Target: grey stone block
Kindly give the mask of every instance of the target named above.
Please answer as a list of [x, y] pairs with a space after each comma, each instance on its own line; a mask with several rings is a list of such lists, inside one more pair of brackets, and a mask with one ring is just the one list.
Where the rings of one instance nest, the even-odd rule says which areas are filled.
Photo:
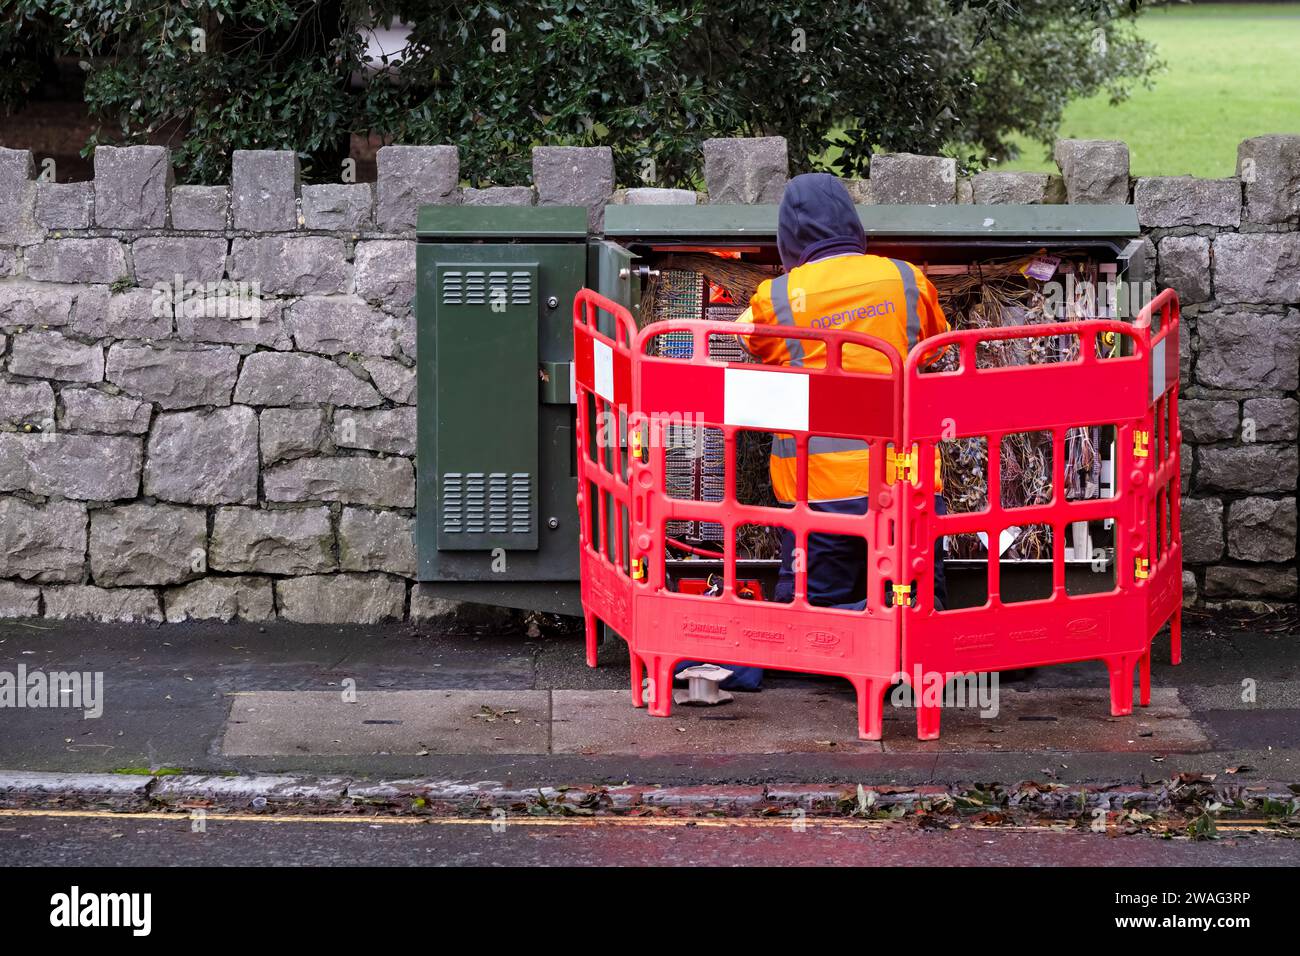
[[[722, 138], [705, 140], [702, 146], [706, 187], [710, 204], [740, 203], [779, 203], [789, 176], [788, 149], [786, 140], [781, 136], [750, 138]], [[536, 167], [536, 150], [533, 163]]]
[[111, 284], [131, 277], [122, 243], [112, 238], [65, 238], [49, 240], [26, 250], [26, 270], [29, 278], [38, 281]]
[[51, 230], [65, 230], [87, 229], [91, 227], [94, 205], [94, 185], [90, 182], [62, 183], [38, 182], [36, 188], [35, 218], [40, 225]]
[[337, 501], [348, 504], [409, 508], [414, 506], [414, 472], [411, 462], [406, 458], [330, 457], [302, 459], [268, 468], [262, 475], [265, 500], [283, 502], [320, 501]]
[[956, 161], [950, 158], [903, 153], [873, 155], [871, 160], [870, 177], [873, 198], [877, 203], [950, 204], [956, 201]]
[[[612, 150], [608, 147], [539, 147], [533, 147], [532, 158], [533, 176], [539, 206], [582, 206], [587, 208], [589, 228], [595, 233], [603, 229], [604, 208], [614, 191], [614, 174]], [[706, 141], [706, 164], [707, 168], [708, 145]]]
[[416, 411], [414, 407], [365, 411], [346, 409], [337, 410], [334, 415], [333, 440], [337, 447], [362, 449], [407, 456], [415, 455], [416, 448]]
[[1297, 509], [1295, 497], [1278, 498], [1248, 497], [1231, 503], [1228, 512], [1228, 552], [1231, 557], [1240, 560], [1265, 563], [1292, 561], [1296, 555]]
[[236, 238], [232, 242], [228, 273], [231, 279], [258, 283], [260, 294], [290, 294], [299, 295], [347, 292], [352, 280], [352, 266], [347, 260], [347, 247], [341, 239], [316, 236], [272, 236], [257, 238]]
[[1192, 499], [1187, 498], [1182, 501], [1180, 517], [1184, 561], [1193, 564], [1215, 563], [1222, 558], [1224, 550], [1223, 503], [1217, 498]]
[[0, 241], [24, 244], [40, 241], [46, 232], [35, 221], [35, 208], [37, 185], [33, 179], [34, 165], [32, 153], [28, 150], [18, 150], [0, 147]]
[[1300, 135], [1274, 135], [1257, 136], [1243, 141], [1238, 146], [1237, 173], [1245, 185], [1246, 219], [1255, 224], [1279, 224], [1296, 221], [1300, 214]]
[[1285, 316], [1239, 312], [1215, 312], [1197, 316], [1199, 347], [1196, 369], [1197, 382], [1213, 388], [1251, 390], [1269, 389], [1291, 391], [1300, 386], [1300, 313], [1294, 310]]
[[277, 581], [275, 585], [281, 618], [300, 623], [333, 624], [337, 623], [376, 624], [386, 620], [403, 619], [405, 606], [405, 584], [400, 580], [381, 573], [357, 574], [341, 574], [308, 576]]
[[55, 401], [53, 389], [45, 382], [7, 382], [0, 379], [0, 424], [18, 426], [29, 424], [48, 432], [54, 420]]
[[1300, 300], [1300, 233], [1224, 233], [1214, 239], [1214, 285], [1217, 299], [1224, 303], [1294, 303]]
[[457, 147], [449, 145], [425, 146], [383, 146], [376, 154], [377, 174], [376, 193], [377, 197], [376, 218], [379, 229], [390, 232], [406, 232], [415, 228], [419, 207], [426, 204], [456, 204], [461, 200], [458, 192], [459, 176], [459, 155]]
[[354, 232], [372, 228], [374, 202], [372, 185], [368, 183], [304, 185], [302, 189], [302, 207], [304, 226], [308, 229], [330, 230]]
[[1232, 440], [1236, 435], [1240, 417], [1238, 403], [1233, 401], [1186, 399], [1179, 403], [1179, 420], [1186, 440], [1199, 444]]
[[1205, 447], [1199, 450], [1199, 467], [1196, 474], [1197, 486], [1201, 488], [1248, 492], [1293, 492], [1296, 486], [1298, 461], [1296, 446], [1257, 444], [1222, 448]]
[[1080, 204], [1123, 204], [1129, 201], [1129, 151], [1127, 145], [1119, 141], [1063, 139], [1056, 142], [1053, 155], [1063, 177], [1068, 202]]
[[62, 431], [139, 435], [147, 432], [152, 412], [151, 405], [126, 396], [114, 395], [92, 388], [64, 388], [60, 393], [61, 407], [58, 414], [58, 427]]
[[140, 492], [141, 442], [135, 438], [54, 433], [42, 434], [0, 433], [0, 491], [21, 490], [44, 496], [58, 496], [72, 499], [102, 501], [134, 498]]
[[696, 205], [698, 196], [692, 190], [644, 187], [628, 188], [625, 195], [625, 203], [629, 205]]
[[1163, 228], [1206, 225], [1237, 228], [1241, 221], [1242, 188], [1239, 179], [1204, 179], [1187, 176], [1138, 178], [1134, 186], [1134, 200], [1140, 225], [1151, 228]]
[[306, 409], [268, 408], [262, 411], [260, 418], [260, 432], [262, 465], [270, 465], [282, 460], [289, 460], [315, 454], [328, 449], [329, 437], [325, 410], [318, 408]]
[[1295, 601], [1297, 593], [1297, 573], [1295, 569], [1252, 567], [1223, 566], [1207, 568], [1206, 572], [1205, 591], [1207, 598], [1225, 597], [1229, 598], [1270, 597]]
[[359, 242], [355, 251], [355, 295], [369, 302], [388, 308], [409, 306], [415, 298], [415, 274], [416, 242], [407, 240], [376, 240]]
[[52, 501], [40, 507], [17, 498], [0, 496], [0, 576], [44, 583], [80, 581], [84, 574], [87, 546], [87, 510], [83, 503], [68, 501]]
[[1293, 441], [1297, 438], [1300, 427], [1300, 404], [1289, 398], [1254, 398], [1246, 401], [1243, 406], [1243, 433], [1248, 422], [1253, 430], [1253, 439], [1261, 441]]
[[157, 283], [176, 284], [178, 275], [181, 286], [190, 283], [210, 283], [220, 281], [224, 277], [227, 246], [226, 239], [217, 237], [152, 236], [135, 240], [132, 244], [132, 254], [137, 282], [142, 286], [151, 286]]
[[391, 357], [400, 353], [398, 338], [402, 330], [400, 322], [353, 296], [308, 296], [294, 302], [288, 309], [286, 324], [298, 350], [329, 355], [348, 353]]
[[167, 195], [172, 182], [172, 170], [168, 150], [162, 146], [146, 146], [120, 147], [98, 146], [94, 154], [95, 224], [102, 228], [133, 229], [165, 227], [167, 218]]
[[971, 179], [972, 199], [975, 204], [1042, 204], [1050, 201], [1053, 181], [1057, 178], [1046, 173], [988, 171], [975, 174]]
[[855, 205], [869, 205], [875, 203], [869, 179], [841, 179]]
[[75, 299], [84, 290], [81, 286], [34, 283], [19, 280], [12, 283], [0, 283], [0, 325], [11, 326], [38, 326], [61, 327], [71, 324]]
[[414, 519], [408, 515], [357, 508], [343, 508], [338, 530], [340, 565], [344, 571], [384, 571], [410, 578], [415, 577], [416, 561], [414, 539]]
[[163, 620], [157, 594], [149, 588], [104, 588], [87, 585], [58, 585], [44, 588], [45, 618], [62, 620], [77, 619], [116, 623], [159, 622]]
[[187, 349], [154, 347], [119, 343], [109, 347], [105, 378], [128, 394], [158, 404], [163, 410], [229, 405], [241, 358], [233, 348], [219, 346], [201, 347]]
[[298, 226], [297, 193], [299, 170], [296, 154], [290, 150], [234, 150], [232, 154], [231, 189], [233, 227], [238, 230], [269, 232], [293, 230]]
[[0, 619], [39, 617], [40, 588], [9, 581], [0, 580]]
[[107, 336], [119, 339], [164, 339], [170, 337], [172, 330], [172, 316], [170, 300], [163, 294], [152, 289], [133, 288], [114, 293], [106, 286], [96, 286], [78, 295], [75, 306], [75, 316], [71, 329], [77, 334], [99, 338]]
[[1192, 375], [1192, 341], [1194, 334], [1194, 325], [1189, 316], [1183, 316], [1180, 322], [1179, 339], [1179, 353], [1180, 381], [1190, 383]]
[[183, 185], [173, 187], [171, 194], [171, 218], [173, 229], [191, 231], [224, 231], [227, 226], [230, 200], [228, 187], [221, 185], [210, 186], [194, 185]]
[[397, 404], [415, 404], [416, 374], [414, 367], [407, 367], [393, 360], [370, 357], [361, 357], [361, 364], [371, 376], [375, 386], [383, 397]]
[[166, 620], [170, 623], [179, 623], [188, 620], [216, 620], [227, 622], [237, 619], [253, 622], [262, 622], [274, 619], [274, 600], [272, 582], [266, 578], [247, 576], [235, 577], [208, 577], [179, 587], [166, 590], [163, 597]]
[[285, 406], [318, 403], [355, 407], [372, 407], [382, 402], [374, 387], [346, 369], [323, 357], [293, 353], [258, 352], [247, 357], [234, 392], [234, 401], [255, 405]]
[[181, 583], [200, 576], [206, 563], [207, 525], [204, 510], [161, 504], [140, 503], [92, 511], [89, 542], [91, 572], [94, 583], [101, 586], [160, 585]]
[[1209, 238], [1190, 234], [1190, 236], [1166, 236], [1159, 244], [1157, 278], [1161, 287], [1174, 288], [1183, 304], [1207, 301], [1212, 298], [1210, 244]]
[[55, 332], [25, 332], [13, 337], [10, 350], [9, 369], [13, 374], [64, 381], [92, 383], [102, 381], [104, 373], [104, 355], [101, 346], [87, 345], [67, 339]]
[[328, 507], [270, 511], [253, 508], [225, 508], [217, 509], [213, 526], [210, 565], [215, 570], [234, 572], [258, 572], [289, 575], [309, 574], [332, 570], [336, 565], [333, 549], [334, 535]]
[[[177, 339], [192, 342], [223, 343], [238, 345], [259, 345], [282, 351], [291, 350], [292, 342], [284, 326], [285, 304], [275, 298], [245, 301], [231, 314], [230, 308], [223, 316], [218, 309], [195, 308], [188, 299], [175, 319]], [[245, 311], [253, 314], [245, 316]]]
[[144, 469], [144, 493], [166, 501], [196, 504], [252, 504], [257, 502], [258, 468], [258, 420], [254, 410], [240, 404], [212, 411], [163, 412], [157, 416], [147, 441], [147, 459]]
[[1184, 607], [1191, 607], [1195, 605], [1198, 598], [1198, 590], [1196, 578], [1194, 573], [1190, 571], [1184, 571], [1182, 576], [1183, 594], [1183, 600], [1182, 602]]
[[527, 186], [498, 186], [478, 189], [466, 188], [463, 193], [463, 201], [464, 205], [485, 206], [533, 206], [536, 198], [532, 188]]

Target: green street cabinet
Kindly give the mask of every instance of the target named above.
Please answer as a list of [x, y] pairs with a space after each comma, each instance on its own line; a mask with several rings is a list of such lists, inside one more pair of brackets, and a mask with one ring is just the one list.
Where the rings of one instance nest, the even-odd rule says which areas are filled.
[[[691, 248], [736, 249], [751, 262], [776, 263], [776, 205], [611, 205], [606, 208], [604, 237], [590, 235], [586, 210], [579, 207], [424, 206], [417, 232], [418, 417], [416, 538], [419, 579], [444, 598], [563, 613], [579, 613], [574, 396], [571, 379], [573, 298], [583, 285], [639, 311], [642, 283], [665, 255]], [[904, 206], [859, 206], [871, 252], [933, 266], [966, 265], [1034, 254], [1081, 253], [1100, 264], [1123, 285], [1147, 280], [1138, 223], [1132, 206]]]

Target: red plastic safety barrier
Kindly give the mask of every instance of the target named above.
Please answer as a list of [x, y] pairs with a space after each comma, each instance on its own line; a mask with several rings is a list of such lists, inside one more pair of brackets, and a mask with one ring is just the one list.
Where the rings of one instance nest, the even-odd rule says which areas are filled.
[[[984, 510], [938, 515], [933, 513], [933, 467], [916, 469], [918, 484], [904, 486], [902, 497], [909, 572], [918, 583], [918, 603], [905, 616], [902, 634], [902, 676], [914, 685], [918, 674], [931, 686], [943, 687], [953, 676], [1095, 659], [1104, 661], [1110, 671], [1112, 714], [1131, 713], [1133, 667], [1141, 664], [1141, 703], [1149, 702], [1149, 641], [1145, 597], [1139, 587], [1149, 562], [1146, 499], [1151, 465], [1147, 455], [1150, 366], [1148, 342], [1140, 329], [1118, 321], [1084, 321], [1046, 325], [949, 332], [925, 341], [928, 348], [955, 347], [961, 354], [956, 371], [926, 372], [915, 349], [907, 362], [905, 393], [905, 441], [923, 463], [932, 462], [940, 440], [987, 438], [988, 494]], [[939, 610], [933, 600], [933, 551], [945, 536], [983, 532], [988, 544], [987, 598], [983, 606]], [[1053, 447], [1050, 500], [1027, 507], [1003, 507], [1001, 447], [1006, 436], [1029, 432], [1050, 433]], [[1112, 496], [1066, 500], [1064, 446], [1070, 428], [1114, 425], [1116, 442]], [[1039, 600], [1011, 600], [1002, 594], [1000, 542], [1027, 526], [1046, 526], [1052, 543], [1051, 593]], [[1068, 526], [1112, 520], [1115, 563], [1113, 588], [1099, 593], [1068, 593], [1064, 543]], [[1077, 336], [1079, 359], [1067, 362], [992, 368], [977, 368], [977, 345], [988, 341]], [[919, 738], [938, 737], [940, 706], [914, 686]], [[1105, 335], [1126, 338], [1130, 348], [1113, 348], [1102, 341]]]
[[[956, 675], [1095, 659], [1109, 667], [1113, 714], [1131, 713], [1133, 668], [1140, 665], [1140, 702], [1149, 702], [1150, 638], [1169, 620], [1173, 659], [1178, 661], [1181, 558], [1178, 527], [1177, 298], [1163, 293], [1133, 323], [1094, 321], [946, 333], [917, 345], [905, 364], [884, 340], [847, 332], [782, 328], [781, 336], [822, 340], [827, 345], [824, 369], [725, 364], [709, 359], [709, 337], [754, 333], [756, 328], [732, 323], [663, 322], [637, 333], [628, 311], [585, 289], [575, 301], [575, 375], [577, 391], [581, 574], [589, 660], [594, 666], [598, 620], [630, 643], [633, 703], [642, 706], [642, 667], [650, 672], [650, 713], [669, 714], [674, 664], [684, 659], [844, 676], [858, 691], [860, 737], [879, 739], [884, 691], [900, 676], [948, 679]], [[795, 561], [794, 601], [755, 600], [755, 582], [737, 575], [737, 531], [744, 525], [785, 527], [805, 556], [811, 532], [864, 538], [868, 557], [865, 608], [860, 611], [813, 606], [807, 600], [807, 562]], [[857, 439], [869, 448], [869, 510], [862, 517], [814, 511], [807, 504], [807, 455], [812, 438]], [[798, 455], [797, 504], [778, 510], [736, 500], [736, 436], [747, 429], [792, 434]], [[725, 450], [725, 492], [717, 502], [674, 497], [667, 492], [667, 433], [674, 425], [720, 431]], [[934, 456], [940, 441], [967, 436], [987, 437], [989, 501], [979, 512], [939, 515], [934, 512]], [[943, 536], [984, 532], [991, 547], [984, 605], [943, 611], [934, 607], [933, 556]], [[1002, 507], [1000, 449], [1002, 437], [1021, 432], [1050, 432], [1053, 446], [1050, 501], [1021, 508]], [[1053, 541], [1050, 594], [1018, 602], [1003, 594], [996, 543], [1008, 529], [1045, 524]], [[1072, 428], [1113, 427], [1116, 445], [1110, 497], [1066, 499], [1063, 448]], [[669, 522], [706, 522], [721, 528], [721, 586], [673, 581], [668, 571]], [[1101, 521], [1113, 534], [1113, 587], [1097, 593], [1072, 593], [1063, 554], [1067, 527], [1085, 527]], [[1078, 359], [1051, 364], [979, 369], [976, 346], [982, 342], [1052, 336], [1077, 338]], [[846, 372], [841, 351], [850, 345], [884, 355], [889, 373]], [[692, 337], [686, 359], [649, 354], [652, 340], [669, 332]], [[918, 736], [938, 736], [939, 707], [917, 694]], [[923, 367], [943, 348], [957, 349], [961, 361], [953, 372]], [[597, 312], [606, 312], [612, 337], [597, 329]]]
[[1150, 460], [1147, 495], [1148, 565], [1145, 579], [1139, 579], [1138, 590], [1145, 594], [1147, 605], [1147, 633], [1153, 635], [1169, 622], [1171, 662], [1177, 665], [1181, 660], [1182, 559], [1180, 521], [1181, 475], [1181, 435], [1178, 413], [1180, 315], [1177, 294], [1166, 289], [1140, 312], [1136, 324], [1137, 328], [1149, 336], [1151, 361], [1151, 389], [1146, 431], [1153, 437], [1147, 450]]
[[[709, 359], [710, 336], [753, 333], [754, 328], [729, 322], [660, 322], [640, 332], [635, 350], [633, 427], [645, 427], [645, 457], [633, 457], [634, 560], [643, 562], [646, 576], [635, 585], [633, 655], [650, 674], [650, 712], [664, 717], [670, 713], [674, 664], [684, 659], [844, 676], [858, 693], [860, 737], [880, 739], [884, 695], [898, 669], [898, 608], [886, 600], [886, 586], [896, 576], [900, 543], [891, 528], [892, 498], [885, 479], [889, 451], [901, 433], [901, 359], [890, 344], [871, 336], [846, 332], [782, 328], [781, 336], [821, 340], [827, 346], [824, 368], [786, 368], [723, 364]], [[862, 612], [812, 606], [807, 599], [807, 561], [794, 562], [794, 594], [791, 603], [754, 600], [737, 591], [737, 533], [743, 525], [780, 526], [793, 533], [797, 554], [808, 554], [808, 534], [815, 532], [863, 537], [868, 557], [865, 588], [869, 597]], [[862, 440], [869, 451], [867, 514], [841, 515], [811, 510], [806, 502], [809, 441], [815, 438]], [[797, 504], [789, 509], [741, 503], [736, 494], [736, 447], [739, 433], [748, 429], [795, 436]], [[724, 445], [725, 488], [722, 500], [713, 502], [671, 497], [666, 491], [668, 428], [683, 425], [720, 431]], [[670, 585], [664, 556], [668, 547], [667, 523], [682, 520], [713, 523], [721, 527], [723, 579], [717, 594], [699, 595]], [[882, 354], [889, 373], [846, 372], [841, 365], [846, 345]], [[653, 339], [671, 333], [690, 333], [693, 343], [688, 359], [647, 355]], [[633, 678], [634, 703], [640, 704], [640, 681]]]
[[[633, 632], [632, 585], [629, 548], [631, 491], [628, 481], [627, 440], [627, 413], [632, 403], [632, 343], [637, 332], [629, 311], [589, 290], [581, 290], [574, 303], [574, 372], [577, 414], [578, 498], [581, 594], [585, 620], [587, 664], [596, 666], [599, 621], [628, 641]], [[600, 332], [599, 316], [603, 311], [613, 336]]]

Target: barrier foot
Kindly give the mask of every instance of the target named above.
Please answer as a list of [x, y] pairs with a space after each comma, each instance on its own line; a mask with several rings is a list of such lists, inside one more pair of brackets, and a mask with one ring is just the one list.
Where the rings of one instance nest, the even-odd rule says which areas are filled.
[[597, 649], [599, 624], [596, 617], [592, 612], [584, 613], [585, 623], [586, 653], [586, 662], [588, 667], [595, 668], [598, 662]]
[[1170, 624], [1170, 650], [1171, 664], [1176, 665], [1181, 664], [1181, 605], [1173, 613]]
[[1144, 708], [1150, 705], [1151, 679], [1151, 651], [1149, 646], [1147, 652], [1139, 659], [1139, 705]]
[[1135, 662], [1132, 656], [1107, 658], [1105, 662], [1109, 673], [1111, 697], [1111, 716], [1131, 715], [1133, 708], [1133, 667]]
[[[917, 721], [917, 737], [921, 740], [934, 740], [940, 738], [940, 725], [941, 711], [940, 707], [932, 705], [924, 705], [918, 702], [916, 707]], [[914, 692], [915, 696], [919, 697], [919, 693]]]
[[671, 715], [674, 659], [670, 657], [655, 657], [649, 659], [647, 668], [652, 679], [649, 709], [651, 715], [659, 717], [667, 717]]
[[883, 698], [888, 688], [887, 682], [882, 687], [880, 682], [866, 678], [851, 678], [858, 697], [859, 738], [865, 740], [881, 740], [883, 735]]
[[645, 706], [645, 701], [643, 691], [643, 682], [644, 670], [641, 659], [635, 654], [630, 654], [631, 666], [631, 689], [632, 703], [635, 708], [641, 708]]

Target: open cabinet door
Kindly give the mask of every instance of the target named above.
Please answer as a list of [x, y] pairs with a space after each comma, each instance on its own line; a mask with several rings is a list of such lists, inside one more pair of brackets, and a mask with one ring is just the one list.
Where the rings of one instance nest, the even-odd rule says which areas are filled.
[[[595, 240], [589, 244], [588, 274], [593, 291], [628, 310], [635, 321], [639, 321], [640, 281], [633, 266], [634, 254], [622, 245], [608, 240]], [[607, 336], [613, 337], [614, 331], [611, 318], [602, 312], [598, 318], [598, 329]]]

